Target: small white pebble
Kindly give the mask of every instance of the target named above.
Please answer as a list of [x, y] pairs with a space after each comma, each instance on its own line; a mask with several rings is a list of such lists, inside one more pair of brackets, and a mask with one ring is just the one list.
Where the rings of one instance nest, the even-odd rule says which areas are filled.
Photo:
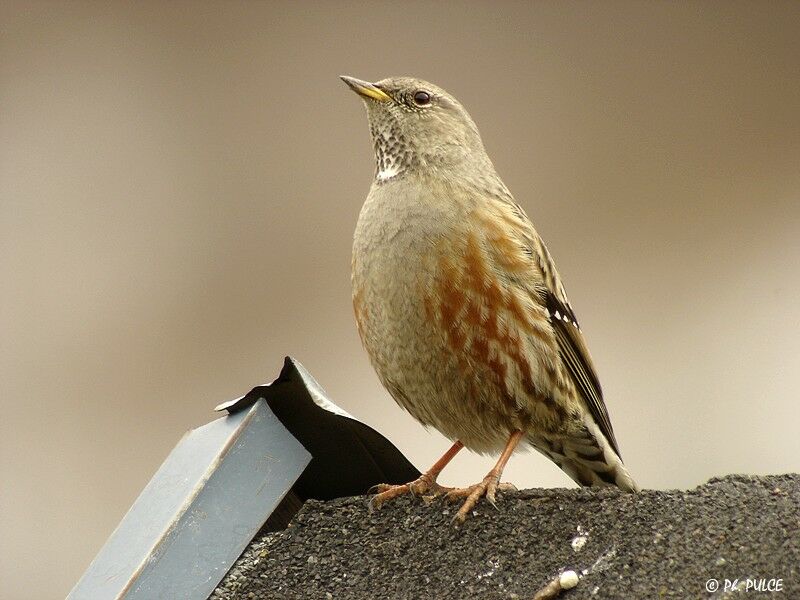
[[588, 537], [586, 534], [584, 534], [575, 537], [571, 542], [571, 544], [573, 551], [578, 552], [583, 548], [587, 541]]
[[562, 589], [566, 590], [571, 589], [577, 586], [579, 579], [578, 574], [573, 570], [567, 570], [560, 575], [559, 579], [559, 583]]

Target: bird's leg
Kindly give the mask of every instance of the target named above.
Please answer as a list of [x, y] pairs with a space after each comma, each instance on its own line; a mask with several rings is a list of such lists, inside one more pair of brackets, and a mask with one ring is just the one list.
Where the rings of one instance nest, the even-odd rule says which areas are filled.
[[459, 498], [466, 498], [464, 502], [454, 518], [459, 524], [464, 522], [468, 513], [472, 510], [479, 499], [483, 496], [495, 507], [495, 495], [497, 490], [517, 489], [511, 484], [500, 484], [500, 478], [506, 464], [519, 443], [523, 435], [522, 431], [516, 430], [510, 436], [505, 448], [495, 465], [480, 483], [464, 488], [451, 489], [447, 494], [447, 499], [453, 501]]
[[372, 488], [377, 493], [370, 502], [371, 508], [378, 508], [387, 501], [404, 494], [409, 493], [413, 495], [422, 495], [426, 497], [436, 497], [450, 490], [437, 483], [437, 479], [440, 473], [452, 459], [464, 446], [460, 441], [456, 441], [448, 451], [426, 472], [417, 479], [411, 482], [399, 485], [385, 484], [379, 484]]

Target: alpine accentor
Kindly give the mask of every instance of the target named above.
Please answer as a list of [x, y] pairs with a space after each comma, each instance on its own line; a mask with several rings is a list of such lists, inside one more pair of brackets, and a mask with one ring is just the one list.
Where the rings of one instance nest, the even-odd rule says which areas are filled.
[[[408, 77], [387, 78], [374, 84], [344, 76], [343, 81], [364, 99], [377, 163], [376, 174], [355, 230], [352, 264], [353, 302], [359, 334], [381, 381], [395, 400], [425, 426], [433, 426], [455, 443], [445, 455], [417, 480], [400, 486], [382, 485], [372, 503], [376, 505], [404, 493], [466, 497], [455, 519], [462, 522], [481, 496], [494, 503], [504, 465], [521, 442], [528, 443], [553, 461], [580, 485], [614, 485], [631, 492], [638, 488], [622, 462], [592, 360], [553, 259], [529, 219], [499, 177], [484, 148], [478, 129], [462, 105], [451, 95], [431, 83]], [[440, 472], [463, 446], [480, 453], [501, 453], [497, 464], [480, 483], [466, 488], [446, 489], [435, 482]]]

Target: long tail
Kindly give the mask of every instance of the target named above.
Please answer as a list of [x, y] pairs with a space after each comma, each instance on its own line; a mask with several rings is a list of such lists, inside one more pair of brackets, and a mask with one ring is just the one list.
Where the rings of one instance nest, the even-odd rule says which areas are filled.
[[529, 437], [528, 440], [531, 445], [554, 462], [577, 483], [583, 486], [615, 486], [627, 492], [638, 492], [639, 488], [616, 452], [595, 423], [588, 418], [579, 435], [552, 437], [547, 439], [540, 437]]

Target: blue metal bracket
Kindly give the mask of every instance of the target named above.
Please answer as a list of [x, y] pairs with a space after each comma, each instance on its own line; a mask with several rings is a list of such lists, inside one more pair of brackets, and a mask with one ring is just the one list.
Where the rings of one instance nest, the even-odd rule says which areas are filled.
[[312, 457], [275, 416], [262, 399], [247, 410], [221, 418], [187, 433], [162, 464], [68, 597], [72, 600], [207, 598], [227, 571], [308, 465]]

